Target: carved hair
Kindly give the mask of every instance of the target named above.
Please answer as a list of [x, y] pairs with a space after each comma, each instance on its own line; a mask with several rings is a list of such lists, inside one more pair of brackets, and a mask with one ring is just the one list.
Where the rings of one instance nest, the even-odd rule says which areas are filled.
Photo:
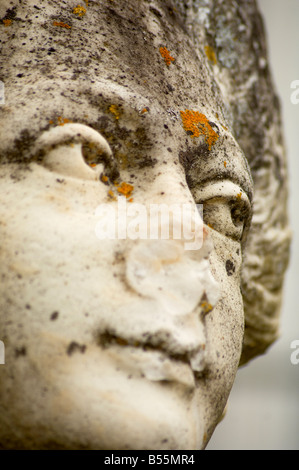
[[287, 178], [286, 157], [281, 129], [280, 106], [273, 84], [269, 67], [265, 34], [263, 22], [255, 0], [226, 1], [216, 0], [206, 0], [202, 2], [191, 0], [183, 2], [176, 0], [176, 7], [185, 9], [184, 14], [198, 48], [202, 51], [205, 44], [207, 58], [215, 62], [214, 76], [224, 96], [231, 118], [231, 128], [248, 161], [254, 184], [254, 206], [252, 223], [244, 256], [241, 287], [244, 301], [245, 319], [245, 332], [243, 348], [240, 364], [244, 364], [255, 356], [263, 353], [279, 337], [279, 321], [284, 275], [288, 264], [291, 239], [287, 213]]

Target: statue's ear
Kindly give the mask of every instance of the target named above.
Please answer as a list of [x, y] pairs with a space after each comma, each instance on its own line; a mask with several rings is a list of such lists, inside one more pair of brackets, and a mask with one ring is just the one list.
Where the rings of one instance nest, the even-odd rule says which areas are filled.
[[257, 188], [255, 198], [255, 211], [245, 251], [242, 271], [241, 286], [243, 297], [245, 317], [245, 329], [243, 347], [240, 365], [244, 364], [257, 355], [263, 354], [266, 350], [279, 336], [279, 321], [282, 298], [282, 291], [285, 272], [288, 264], [291, 234], [286, 217], [286, 191], [278, 183], [271, 169], [260, 173], [260, 178], [270, 181], [268, 187], [263, 190]]

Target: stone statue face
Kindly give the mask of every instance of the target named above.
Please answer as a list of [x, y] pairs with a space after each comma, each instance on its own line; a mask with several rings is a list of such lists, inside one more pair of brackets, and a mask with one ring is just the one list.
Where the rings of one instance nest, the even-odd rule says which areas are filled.
[[[180, 449], [204, 449], [223, 412], [240, 360], [244, 326], [243, 304], [240, 289], [240, 274], [246, 235], [251, 216], [252, 184], [248, 165], [241, 149], [230, 130], [224, 100], [213, 79], [210, 50], [197, 53], [178, 12], [165, 2], [129, 1], [82, 2], [81, 11], [72, 0], [65, 5], [52, 1], [40, 6], [29, 0], [22, 5], [17, 2], [4, 2], [0, 9], [1, 18], [12, 20], [3, 26], [5, 65], [4, 79], [6, 104], [1, 108], [1, 200], [0, 209], [1, 249], [0, 338], [5, 344], [5, 365], [0, 366], [0, 444], [3, 448]], [[101, 220], [96, 209], [103, 203], [115, 210], [119, 198], [129, 204], [173, 204], [204, 205], [203, 244], [198, 250], [186, 250], [182, 240], [98, 239], [95, 230]]]

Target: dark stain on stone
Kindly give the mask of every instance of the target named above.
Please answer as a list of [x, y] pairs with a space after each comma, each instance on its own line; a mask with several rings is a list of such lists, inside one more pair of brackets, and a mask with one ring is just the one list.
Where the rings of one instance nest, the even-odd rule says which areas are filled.
[[73, 354], [77, 352], [84, 353], [86, 349], [86, 345], [81, 345], [78, 343], [74, 341], [73, 341], [68, 345], [67, 350], [67, 355], [71, 356]]
[[16, 348], [15, 351], [15, 357], [17, 358], [21, 356], [26, 356], [27, 350], [26, 352], [26, 348], [27, 347], [23, 346], [19, 348]]
[[235, 271], [235, 267], [232, 261], [231, 260], [227, 260], [225, 265], [227, 274], [229, 276], [233, 275], [233, 274]]
[[54, 321], [55, 320], [58, 318], [59, 314], [59, 312], [57, 311], [55, 311], [51, 314], [50, 319], [50, 320]]

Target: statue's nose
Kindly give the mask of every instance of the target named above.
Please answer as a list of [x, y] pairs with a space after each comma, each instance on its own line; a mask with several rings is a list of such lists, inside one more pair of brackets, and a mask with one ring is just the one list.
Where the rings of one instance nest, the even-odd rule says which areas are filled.
[[185, 249], [182, 240], [175, 240], [143, 240], [135, 244], [128, 255], [126, 266], [126, 277], [131, 287], [137, 292], [142, 295], [156, 300], [161, 306], [166, 315], [176, 316], [187, 315], [191, 313], [202, 303], [203, 311], [211, 310], [218, 300], [219, 296], [219, 286], [211, 273], [208, 259], [202, 256], [206, 253], [202, 247], [202, 253], [195, 256]]
[[[161, 335], [164, 331], [163, 340], [164, 347], [176, 354], [186, 354], [193, 370], [199, 372], [204, 369], [206, 362], [206, 340], [204, 322], [204, 317], [207, 312], [212, 309], [219, 299], [219, 286], [213, 277], [211, 273], [208, 259], [203, 257], [200, 261], [193, 259], [184, 249], [183, 244], [175, 240], [154, 240], [152, 241], [141, 241], [135, 244], [128, 255], [126, 267], [126, 277], [130, 287], [143, 297], [151, 300], [153, 307], [153, 318], [158, 311], [163, 318], [163, 327], [156, 331], [151, 340], [160, 343]], [[165, 331], [169, 333], [165, 337]]]

